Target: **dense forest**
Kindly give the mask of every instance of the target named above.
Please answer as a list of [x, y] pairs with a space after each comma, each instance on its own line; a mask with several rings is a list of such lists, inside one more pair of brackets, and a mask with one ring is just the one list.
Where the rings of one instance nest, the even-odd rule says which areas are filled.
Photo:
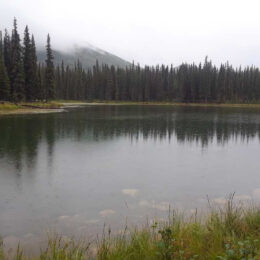
[[214, 103], [232, 102], [237, 103], [252, 103], [260, 101], [260, 70], [254, 66], [242, 68], [233, 68], [228, 62], [217, 67], [206, 57], [203, 64], [182, 64], [177, 67], [163, 65], [142, 67], [136, 63], [124, 68], [97, 63], [92, 69], [84, 70], [79, 59], [73, 67], [61, 63], [54, 67], [54, 59], [49, 34], [47, 37], [45, 64], [37, 62], [36, 47], [33, 35], [30, 35], [28, 27], [26, 26], [22, 43], [18, 32], [16, 19], [15, 18], [11, 36], [6, 29], [4, 33], [0, 32], [0, 100], [16, 102], [23, 101], [45, 101], [57, 99], [72, 100], [112, 100], [135, 101], [164, 101]]

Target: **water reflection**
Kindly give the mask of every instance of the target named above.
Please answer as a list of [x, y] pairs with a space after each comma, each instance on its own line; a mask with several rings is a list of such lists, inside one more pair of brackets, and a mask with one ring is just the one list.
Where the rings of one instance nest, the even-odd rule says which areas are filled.
[[144, 223], [147, 216], [156, 217], [163, 217], [167, 215], [169, 207], [193, 209], [207, 203], [206, 194], [217, 204], [224, 204], [227, 194], [236, 191], [239, 199], [246, 200], [252, 198], [259, 201], [260, 197], [259, 180], [259, 155], [260, 111], [255, 109], [228, 109], [156, 106], [90, 106], [85, 108], [73, 109], [67, 113], [0, 117], [0, 233], [6, 242], [16, 237], [35, 242], [45, 237], [47, 229], [52, 228], [67, 236], [84, 233], [95, 235], [102, 231], [104, 222], [108, 223], [116, 229], [123, 228], [126, 218], [133, 223]]
[[126, 137], [136, 141], [140, 138], [146, 140], [150, 139], [159, 140], [176, 138], [179, 143], [190, 143], [195, 142], [203, 147], [207, 146], [215, 140], [218, 144], [225, 145], [231, 140], [236, 140], [248, 142], [251, 138], [260, 137], [260, 111], [256, 109], [241, 109], [207, 108], [156, 106], [89, 106], [89, 107], [73, 110], [68, 113], [24, 116], [4, 117], [0, 119], [0, 158], [5, 158], [12, 162], [15, 166], [18, 172], [21, 170], [23, 160], [29, 169], [34, 169], [39, 143], [43, 142], [47, 144], [47, 148], [49, 164], [51, 166], [53, 158], [53, 148], [56, 141], [63, 139], [70, 139], [76, 142], [93, 142], [105, 140], [111, 140], [121, 137]]

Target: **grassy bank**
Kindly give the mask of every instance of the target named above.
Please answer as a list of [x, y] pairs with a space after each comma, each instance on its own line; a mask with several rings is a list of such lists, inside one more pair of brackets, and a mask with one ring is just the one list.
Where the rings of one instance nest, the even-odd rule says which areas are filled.
[[[253, 104], [247, 103], [193, 103], [173, 102], [155, 102], [141, 102], [121, 101], [105, 101], [95, 100], [88, 103], [93, 104], [101, 104], [120, 105], [156, 105], [175, 106], [183, 106], [202, 107], [226, 107], [253, 108], [260, 108], [260, 104], [258, 103], [251, 103]], [[66, 103], [66, 101], [62, 101], [65, 103]]]
[[0, 103], [0, 115], [17, 114], [23, 114], [38, 113], [51, 112], [55, 110], [63, 108], [63, 104], [55, 101], [51, 101], [49, 102], [22, 102], [18, 103], [4, 102]]
[[[84, 242], [64, 241], [58, 238], [54, 239], [50, 239], [48, 247], [41, 251], [40, 256], [32, 259], [98, 259], [102, 260], [141, 259], [163, 259], [167, 260], [178, 259], [206, 259], [234, 260], [241, 259], [260, 259], [260, 207], [245, 208], [234, 204], [231, 198], [223, 208], [212, 209], [208, 215], [200, 217], [195, 213], [189, 218], [185, 218], [181, 215], [174, 213], [169, 216], [169, 220], [164, 223], [159, 223], [155, 222], [142, 228], [128, 229], [127, 227], [120, 235], [114, 236], [110, 234], [110, 230], [105, 231], [101, 238], [89, 244]], [[27, 259], [20, 248], [17, 252], [17, 259]]]
[[2, 103], [0, 103], [0, 110], [4, 111], [13, 110], [19, 109], [19, 106], [17, 104], [6, 102]]
[[58, 109], [62, 107], [63, 105], [63, 104], [56, 101], [51, 101], [49, 102], [23, 102], [19, 103], [19, 106], [22, 107], [41, 108], [39, 109]]
[[231, 108], [260, 108], [260, 104], [239, 104], [227, 103], [223, 104], [207, 103], [189, 103], [167, 102], [142, 102], [120, 101], [105, 101], [95, 100], [91, 101], [63, 100], [56, 100], [58, 101], [42, 102], [26, 102], [14, 103], [6, 102], [0, 103], [0, 115], [13, 114], [21, 114], [40, 113], [55, 112], [51, 110], [56, 110], [65, 107], [77, 106], [86, 105], [154, 105], [167, 106], [200, 107], [221, 107], [226, 108], [224, 107]]
[[231, 107], [238, 108], [260, 108], [260, 103], [251, 103], [253, 104], [247, 103], [191, 103], [173, 102], [169, 102], [163, 101], [159, 102], [153, 101], [147, 102], [143, 102], [123, 101], [117, 101], [97, 100], [87, 101], [81, 100], [83, 101], [71, 100], [58, 100], [56, 101], [65, 105], [67, 104], [71, 104], [78, 105], [76, 104], [83, 105], [83, 104], [90, 105], [141, 105], [158, 105], [163, 106], [161, 105], [170, 106], [181, 106], [202, 107], [228, 107], [233, 108]]

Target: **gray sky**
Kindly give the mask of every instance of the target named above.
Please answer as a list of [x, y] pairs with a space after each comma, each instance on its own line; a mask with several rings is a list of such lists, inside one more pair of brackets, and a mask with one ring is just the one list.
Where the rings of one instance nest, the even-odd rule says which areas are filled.
[[75, 44], [82, 45], [89, 43], [119, 56], [130, 61], [134, 60], [143, 64], [153, 65], [159, 63], [173, 64], [177, 65], [183, 61], [192, 62], [200, 62], [207, 54], [216, 64], [229, 60], [234, 66], [255, 64], [260, 67], [260, 0], [156, 0], [42, 0], [0, 0], [0, 29], [11, 28], [14, 15], [18, 20], [18, 28], [22, 32], [26, 23], [34, 34], [38, 45], [45, 42], [46, 35], [49, 31], [51, 36], [53, 47], [65, 49]]

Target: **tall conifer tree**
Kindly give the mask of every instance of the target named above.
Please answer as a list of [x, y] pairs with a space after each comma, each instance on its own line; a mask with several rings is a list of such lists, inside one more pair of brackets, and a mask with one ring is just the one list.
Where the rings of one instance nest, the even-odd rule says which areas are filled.
[[17, 26], [17, 22], [15, 18], [14, 20], [14, 27], [12, 32], [11, 45], [11, 73], [10, 71], [11, 91], [12, 99], [15, 101], [20, 101], [24, 99], [24, 91], [25, 93], [24, 86], [24, 76], [23, 67], [22, 52], [22, 48], [20, 42], [20, 37], [18, 33]]
[[4, 61], [3, 52], [3, 44], [2, 37], [2, 33], [0, 30], [0, 100], [8, 100], [9, 98], [9, 93], [10, 89], [9, 80], [7, 72]]
[[32, 86], [33, 92], [32, 92], [34, 100], [35, 99], [40, 99], [40, 97], [38, 97], [38, 92], [41, 92], [40, 85], [40, 80], [38, 76], [38, 69], [37, 60], [36, 47], [34, 37], [34, 35], [32, 35], [31, 40], [31, 64], [32, 72], [31, 76], [32, 78], [31, 83], [32, 81]]
[[4, 61], [7, 71], [10, 77], [11, 71], [11, 42], [10, 37], [7, 30], [5, 29], [4, 41], [3, 46], [3, 55]]
[[23, 60], [24, 68], [25, 90], [26, 100], [28, 101], [32, 101], [34, 98], [34, 87], [35, 87], [33, 83], [33, 72], [32, 53], [32, 48], [30, 36], [28, 26], [26, 26], [24, 33], [24, 42], [23, 40], [24, 46], [24, 56]]
[[49, 33], [47, 37], [46, 53], [47, 57], [46, 60], [45, 79], [45, 84], [46, 100], [54, 99], [55, 97], [55, 81], [54, 66], [53, 59], [54, 59], [52, 51], [50, 42], [50, 38]]
[[28, 26], [26, 26], [24, 36], [24, 60], [23, 58], [24, 64], [25, 85], [26, 100], [28, 101], [32, 101], [36, 99], [37, 93], [37, 85], [38, 84], [37, 77], [37, 60], [35, 43], [33, 35], [32, 34], [32, 39], [30, 39], [29, 30], [28, 31]]

